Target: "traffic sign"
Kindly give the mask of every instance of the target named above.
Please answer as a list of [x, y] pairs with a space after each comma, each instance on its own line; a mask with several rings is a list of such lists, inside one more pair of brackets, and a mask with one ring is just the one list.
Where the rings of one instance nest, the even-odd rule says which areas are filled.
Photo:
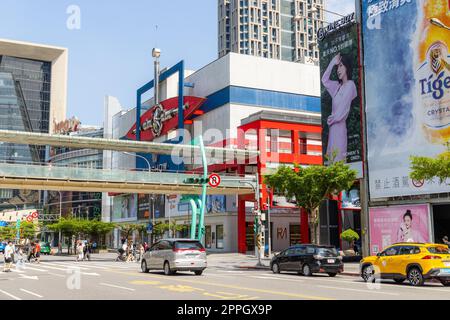
[[219, 175], [217, 174], [211, 174], [209, 177], [209, 185], [214, 188], [218, 187], [220, 185], [221, 181], [221, 179]]
[[147, 226], [147, 230], [150, 234], [153, 230], [153, 225], [151, 221]]

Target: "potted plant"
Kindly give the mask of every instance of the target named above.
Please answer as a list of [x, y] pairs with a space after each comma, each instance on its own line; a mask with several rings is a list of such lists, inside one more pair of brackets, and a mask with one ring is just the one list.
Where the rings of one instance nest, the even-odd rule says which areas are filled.
[[355, 231], [351, 229], [348, 229], [341, 233], [340, 238], [348, 243], [350, 249], [344, 251], [344, 254], [347, 255], [355, 256], [357, 254], [356, 253], [353, 248], [354, 248], [355, 241], [359, 240], [360, 237], [359, 236]]

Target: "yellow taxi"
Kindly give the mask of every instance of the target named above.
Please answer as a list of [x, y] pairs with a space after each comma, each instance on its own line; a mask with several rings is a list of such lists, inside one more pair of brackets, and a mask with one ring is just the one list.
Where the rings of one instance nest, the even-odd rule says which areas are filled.
[[360, 274], [364, 281], [369, 282], [374, 282], [377, 277], [383, 279], [392, 279], [398, 283], [402, 283], [407, 279], [412, 286], [422, 286], [426, 280], [437, 279], [445, 286], [450, 286], [450, 251], [447, 245], [440, 244], [418, 243], [396, 243], [386, 248], [375, 256], [370, 256], [365, 258], [360, 261]]

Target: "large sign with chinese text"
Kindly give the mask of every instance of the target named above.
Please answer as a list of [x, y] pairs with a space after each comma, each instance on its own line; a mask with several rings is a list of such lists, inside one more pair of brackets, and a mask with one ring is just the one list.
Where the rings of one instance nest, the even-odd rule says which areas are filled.
[[410, 177], [410, 156], [436, 157], [446, 150], [445, 145], [450, 139], [450, 60], [449, 56], [450, 32], [442, 27], [450, 25], [449, 0], [402, 0], [398, 1], [362, 0], [362, 36], [364, 48], [365, 83], [365, 101], [367, 130], [369, 183], [371, 200], [382, 198], [450, 192], [450, 185], [445, 183], [441, 185], [437, 181], [413, 181]]

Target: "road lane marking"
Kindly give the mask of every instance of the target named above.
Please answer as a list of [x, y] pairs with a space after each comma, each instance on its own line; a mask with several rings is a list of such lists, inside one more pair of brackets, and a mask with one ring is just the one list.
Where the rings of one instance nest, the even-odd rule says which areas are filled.
[[40, 272], [48, 272], [48, 270], [44, 270], [40, 269], [27, 266], [25, 266], [23, 270], [32, 270]]
[[22, 279], [36, 280], [36, 281], [40, 279], [36, 276], [27, 276], [23, 274], [19, 274], [19, 275], [21, 278]]
[[3, 294], [8, 296], [16, 300], [22, 300], [22, 299], [11, 294], [7, 292], [0, 289], [0, 293], [4, 293]]
[[340, 290], [357, 292], [370, 293], [380, 294], [389, 295], [398, 296], [401, 294], [397, 293], [386, 292], [374, 290], [366, 290], [350, 288], [338, 287], [327, 286], [321, 285], [316, 286], [319, 288], [323, 288], [335, 290]]
[[42, 263], [46, 265], [57, 266], [69, 268], [78, 268], [82, 270], [88, 270], [90, 269], [86, 267], [82, 267], [78, 265], [74, 264], [70, 264], [54, 263]]
[[280, 280], [292, 282], [304, 282], [304, 280], [297, 279], [293, 279], [281, 278], [269, 276], [250, 276], [250, 278], [264, 279], [269, 280]]
[[130, 291], [135, 291], [135, 289], [131, 288], [124, 287], [110, 284], [106, 283], [100, 283], [100, 285], [111, 287], [115, 288], [122, 289]]
[[44, 266], [40, 266], [45, 269], [50, 269], [62, 271], [66, 271], [68, 269], [66, 268], [60, 268], [52, 266], [44, 265], [46, 266], [42, 265]]
[[130, 284], [139, 285], [157, 285], [162, 283], [159, 281], [154, 281], [137, 280], [129, 282]]
[[43, 296], [27, 290], [21, 288], [20, 290], [31, 295], [35, 296], [39, 298], [43, 298]]
[[200, 284], [218, 287], [232, 289], [249, 291], [268, 294], [291, 297], [292, 298], [306, 299], [313, 300], [335, 300], [335, 298], [331, 298], [319, 296], [313, 296], [301, 294], [286, 292], [269, 290], [263, 289], [251, 288], [239, 286], [223, 284], [214, 283], [203, 281], [182, 279], [176, 278], [171, 278], [163, 276], [152, 275], [140, 273], [136, 273], [116, 271], [109, 271], [112, 273], [124, 274], [136, 276], [155, 278], [160, 279], [164, 278], [165, 280], [183, 282], [187, 283]]

